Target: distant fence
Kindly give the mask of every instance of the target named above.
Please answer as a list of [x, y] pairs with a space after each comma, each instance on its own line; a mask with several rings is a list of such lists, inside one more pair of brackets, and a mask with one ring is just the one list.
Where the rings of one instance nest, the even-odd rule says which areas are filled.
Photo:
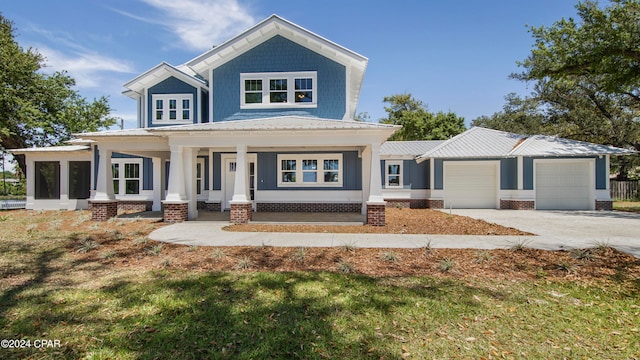
[[610, 195], [612, 199], [623, 200], [635, 200], [640, 199], [640, 180], [630, 181], [624, 181], [610, 180]]
[[0, 210], [23, 209], [26, 207], [26, 200], [0, 200]]

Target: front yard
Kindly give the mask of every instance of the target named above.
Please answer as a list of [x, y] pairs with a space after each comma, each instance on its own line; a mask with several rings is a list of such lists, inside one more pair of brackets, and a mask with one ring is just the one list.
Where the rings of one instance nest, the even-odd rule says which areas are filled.
[[1, 359], [48, 359], [71, 358], [116, 359], [192, 358], [374, 358], [639, 358], [640, 290], [640, 260], [603, 246], [588, 250], [553, 252], [529, 249], [519, 242], [512, 249], [490, 251], [430, 249], [427, 242], [422, 249], [359, 249], [346, 246], [330, 249], [253, 247], [223, 248], [188, 247], [150, 242], [145, 235], [162, 224], [138, 220], [92, 223], [88, 212], [43, 212], [9, 211], [0, 213], [0, 339], [60, 340], [60, 347], [44, 348], [0, 349]]

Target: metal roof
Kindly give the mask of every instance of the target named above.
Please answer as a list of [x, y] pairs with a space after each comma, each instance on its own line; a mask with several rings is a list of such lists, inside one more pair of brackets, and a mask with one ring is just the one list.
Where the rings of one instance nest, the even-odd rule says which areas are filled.
[[113, 130], [100, 131], [94, 132], [80, 133], [72, 134], [80, 139], [84, 139], [86, 137], [109, 137], [132, 136], [137, 136], [135, 137], [144, 136], [157, 136], [140, 127], [135, 129]]
[[615, 147], [573, 140], [550, 136], [540, 135], [536, 135], [527, 139], [509, 153], [510, 156], [558, 156], [603, 155], [623, 155], [636, 153], [632, 150], [619, 148]]
[[429, 158], [496, 158], [522, 156], [538, 156], [542, 157], [563, 156], [586, 156], [615, 154], [622, 155], [635, 153], [636, 151], [608, 146], [542, 135], [529, 136], [478, 127], [473, 127], [419, 156], [417, 161], [422, 161]]
[[209, 123], [169, 126], [146, 129], [151, 133], [174, 132], [215, 131], [263, 131], [286, 130], [333, 130], [356, 129], [384, 129], [397, 130], [401, 126], [375, 123], [343, 120], [316, 118], [297, 116], [284, 116], [280, 117], [240, 120], [224, 121]]
[[41, 147], [25, 148], [19, 149], [15, 149], [7, 150], [13, 153], [19, 154], [26, 153], [51, 152], [70, 152], [88, 150], [91, 148], [89, 146], [79, 145], [69, 145], [67, 146], [59, 146]]
[[416, 156], [421, 155], [441, 144], [445, 142], [444, 140], [422, 140], [420, 141], [387, 141], [381, 145], [380, 151], [380, 155], [397, 156]]

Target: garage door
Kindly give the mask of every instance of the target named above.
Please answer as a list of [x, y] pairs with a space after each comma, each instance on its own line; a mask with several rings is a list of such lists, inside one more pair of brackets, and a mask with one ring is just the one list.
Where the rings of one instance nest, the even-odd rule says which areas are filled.
[[497, 172], [497, 166], [495, 163], [489, 164], [481, 162], [458, 164], [445, 162], [444, 171], [445, 207], [462, 208], [497, 208], [497, 193], [498, 189]]
[[587, 210], [593, 208], [594, 202], [591, 198], [590, 186], [593, 175], [588, 162], [556, 162], [552, 163], [538, 163], [536, 166], [536, 208], [544, 210]]

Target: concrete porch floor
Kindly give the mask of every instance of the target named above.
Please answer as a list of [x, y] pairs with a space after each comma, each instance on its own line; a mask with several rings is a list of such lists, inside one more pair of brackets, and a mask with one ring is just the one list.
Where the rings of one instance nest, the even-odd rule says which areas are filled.
[[[359, 213], [316, 213], [294, 212], [253, 212], [251, 223], [258, 224], [303, 224], [326, 225], [363, 225], [363, 215]], [[222, 212], [212, 212], [200, 211], [196, 221], [230, 221], [230, 214], [228, 211]]]

